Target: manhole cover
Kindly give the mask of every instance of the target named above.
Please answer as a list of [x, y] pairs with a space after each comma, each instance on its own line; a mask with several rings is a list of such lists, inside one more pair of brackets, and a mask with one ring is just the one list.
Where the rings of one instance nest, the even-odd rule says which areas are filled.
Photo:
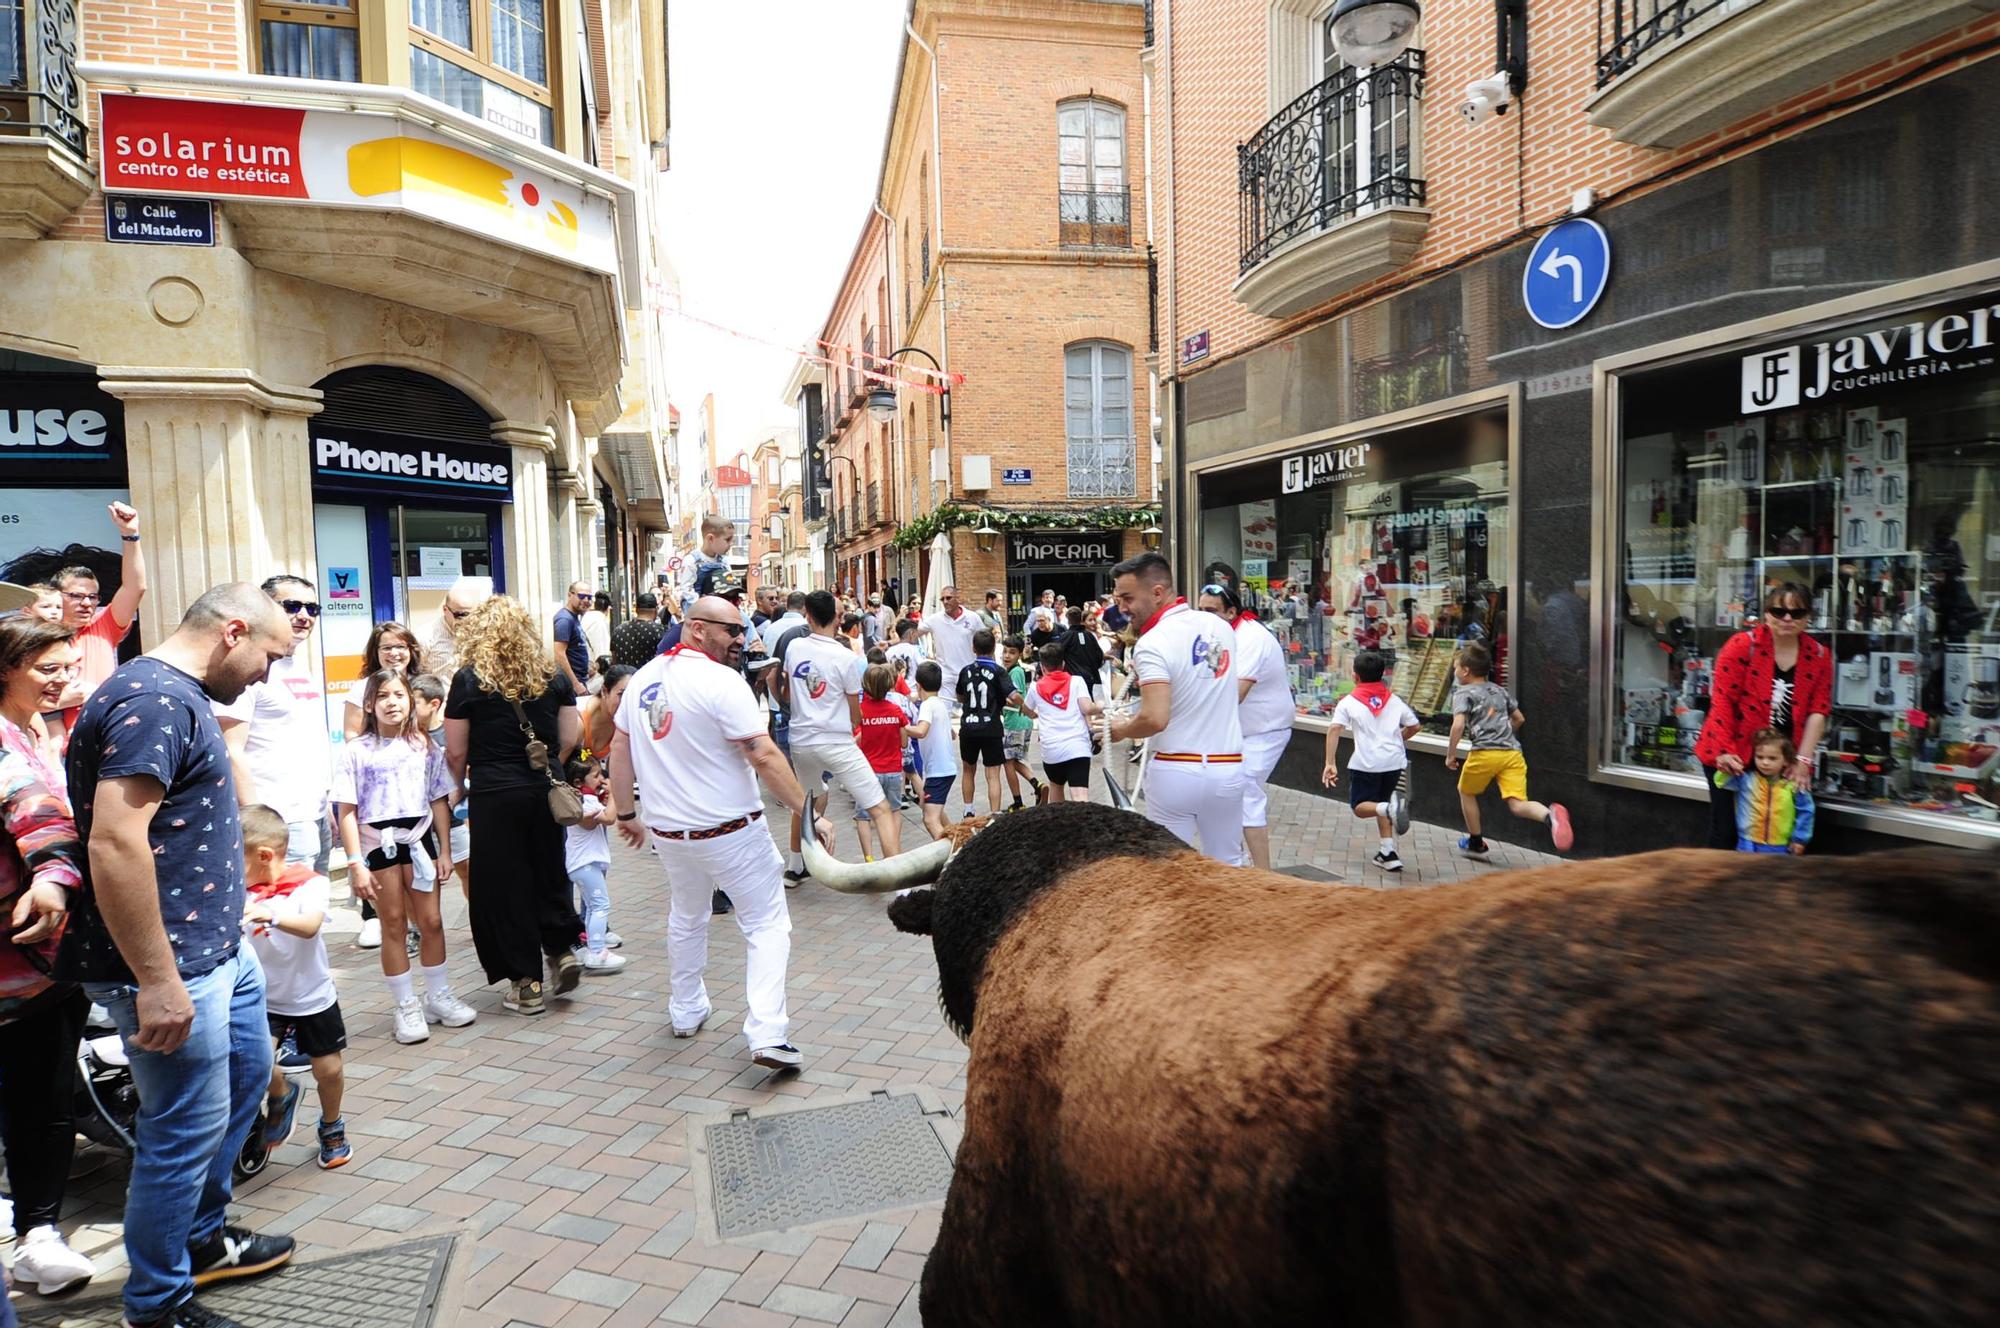
[[1340, 883], [1342, 878], [1313, 866], [1301, 864], [1297, 865], [1277, 867], [1277, 871], [1308, 882], [1325, 883]]
[[763, 1115], [742, 1115], [703, 1127], [717, 1235], [724, 1239], [765, 1231], [780, 1230], [939, 1200], [944, 1196], [952, 1171], [952, 1159], [938, 1133], [943, 1111], [929, 1111], [916, 1095], [882, 1093], [865, 1100]]
[[[294, 1264], [268, 1278], [209, 1289], [200, 1294], [201, 1304], [250, 1328], [431, 1328], [438, 1310], [457, 1237], [436, 1236], [367, 1251]], [[121, 1302], [115, 1294], [20, 1312], [22, 1328], [119, 1328], [123, 1323]]]

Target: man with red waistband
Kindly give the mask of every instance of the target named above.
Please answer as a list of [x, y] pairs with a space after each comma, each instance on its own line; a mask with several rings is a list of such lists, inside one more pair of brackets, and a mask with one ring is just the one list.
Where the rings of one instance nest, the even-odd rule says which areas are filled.
[[[712, 890], [727, 886], [747, 948], [745, 1036], [755, 1064], [776, 1070], [798, 1069], [803, 1056], [790, 1042], [785, 988], [790, 926], [778, 852], [765, 823], [758, 778], [797, 816], [806, 815], [808, 803], [783, 754], [770, 737], [764, 713], [739, 674], [746, 626], [739, 611], [725, 600], [709, 595], [689, 606], [680, 643], [644, 666], [628, 683], [616, 717], [611, 753], [611, 793], [621, 837], [636, 848], [651, 841], [668, 877], [671, 896], [669, 939], [671, 982], [669, 1009], [674, 1037], [689, 1038], [697, 1034], [712, 1011], [704, 981]], [[830, 839], [831, 826], [821, 819], [814, 828], [823, 840]], [[635, 781], [644, 818], [632, 806]]]
[[1141, 699], [1137, 713], [1111, 722], [1109, 736], [1113, 742], [1153, 737], [1151, 767], [1146, 776], [1146, 815], [1204, 854], [1232, 866], [1244, 863], [1243, 812], [1243, 741], [1238, 715], [1238, 687], [1231, 665], [1234, 631], [1224, 619], [1192, 608], [1174, 590], [1171, 568], [1163, 556], [1148, 551], [1113, 567], [1116, 602], [1140, 626], [1133, 662]]

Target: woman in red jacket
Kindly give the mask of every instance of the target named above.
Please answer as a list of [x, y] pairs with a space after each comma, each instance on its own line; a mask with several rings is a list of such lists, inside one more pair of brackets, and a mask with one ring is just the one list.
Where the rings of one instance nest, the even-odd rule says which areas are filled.
[[1810, 787], [1814, 756], [1828, 724], [1832, 690], [1831, 652], [1803, 632], [1812, 611], [1812, 592], [1797, 583], [1785, 583], [1767, 593], [1762, 624], [1727, 641], [1714, 664], [1710, 708], [1695, 746], [1712, 801], [1708, 847], [1728, 850], [1735, 846], [1734, 793], [1715, 787], [1716, 769], [1739, 775], [1752, 759], [1752, 735], [1768, 726], [1791, 736], [1799, 753], [1790, 775], [1800, 788]]

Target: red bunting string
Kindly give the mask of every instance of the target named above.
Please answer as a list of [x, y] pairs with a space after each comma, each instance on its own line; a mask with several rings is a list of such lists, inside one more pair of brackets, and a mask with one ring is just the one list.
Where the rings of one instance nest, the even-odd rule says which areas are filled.
[[[887, 372], [862, 366], [859, 362], [869, 353], [853, 347], [816, 340], [815, 344], [835, 353], [831, 355], [821, 354], [726, 326], [676, 307], [663, 307], [662, 312], [691, 323], [736, 338], [787, 352], [809, 362], [819, 364], [837, 372], [851, 370], [867, 380], [905, 388], [917, 392], [939, 395], [948, 390], [947, 384], [963, 383], [964, 375], [956, 373], [944, 375], [927, 367], [899, 360], [887, 361], [874, 357], [875, 362], [898, 372]], [[904, 377], [904, 373], [919, 374], [920, 378]], [[926, 381], [941, 378], [942, 382]]]

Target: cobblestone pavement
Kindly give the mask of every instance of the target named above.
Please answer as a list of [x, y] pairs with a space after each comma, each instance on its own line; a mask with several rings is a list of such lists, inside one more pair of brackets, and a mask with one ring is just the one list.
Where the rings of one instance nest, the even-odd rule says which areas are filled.
[[[587, 978], [577, 997], [530, 1021], [502, 1010], [499, 989], [480, 986], [458, 891], [447, 891], [452, 970], [480, 1022], [405, 1048], [388, 1038], [387, 1000], [374, 954], [352, 946], [358, 916], [338, 910], [329, 939], [350, 1034], [347, 1115], [356, 1160], [339, 1172], [318, 1171], [306, 1142], [279, 1149], [266, 1173], [239, 1188], [239, 1220], [255, 1228], [296, 1235], [303, 1260], [453, 1229], [467, 1234], [439, 1322], [469, 1328], [628, 1328], [659, 1323], [738, 1328], [839, 1323], [847, 1328], [917, 1323], [915, 1284], [939, 1219], [938, 1206], [722, 1242], [699, 1237], [687, 1122], [740, 1109], [845, 1098], [879, 1089], [926, 1084], [954, 1112], [962, 1103], [965, 1051], [938, 1017], [929, 942], [893, 931], [879, 897], [847, 897], [808, 883], [790, 894], [794, 931], [788, 995], [805, 1072], [776, 1080], [749, 1064], [741, 1036], [743, 940], [729, 918], [715, 920], [708, 978], [717, 1015], [696, 1039], [673, 1040], [665, 1016], [665, 888], [652, 858], [614, 846], [613, 921], [631, 965], [620, 975]], [[1456, 828], [1419, 825], [1404, 843], [1405, 873], [1387, 880], [1367, 865], [1374, 839], [1334, 797], [1272, 791], [1275, 864], [1308, 865], [1343, 881], [1417, 888], [1545, 860], [1499, 843], [1490, 867], [1455, 855]], [[124, 1274], [119, 1232], [124, 1166], [115, 1160], [72, 1187], [67, 1228], [100, 1265], [99, 1288], [113, 1289]], [[307, 1140], [315, 1113], [309, 1089], [297, 1138]], [[923, 838], [914, 811], [905, 813], [905, 843]], [[852, 831], [841, 821], [841, 857], [857, 856]]]

